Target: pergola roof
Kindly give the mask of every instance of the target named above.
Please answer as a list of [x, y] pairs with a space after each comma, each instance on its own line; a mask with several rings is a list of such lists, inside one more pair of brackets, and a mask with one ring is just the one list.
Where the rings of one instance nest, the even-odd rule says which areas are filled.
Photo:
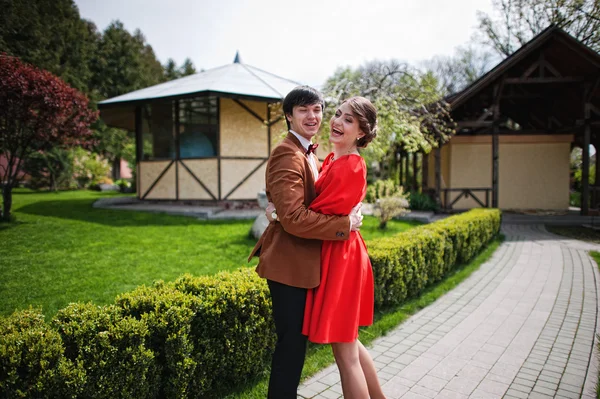
[[267, 101], [278, 101], [282, 99], [295, 87], [299, 85], [299, 83], [275, 75], [252, 66], [241, 63], [237, 53], [234, 63], [211, 69], [188, 76], [135, 91], [99, 102], [100, 108], [121, 104], [125, 105], [135, 102], [143, 102], [156, 99], [190, 96], [196, 94], [208, 94], [239, 97]]
[[[600, 115], [600, 55], [556, 26], [551, 25], [482, 77], [460, 92], [445, 98], [451, 107], [453, 119], [458, 123], [457, 134], [490, 134], [495, 109], [501, 124], [510, 129], [509, 125], [516, 129], [515, 134], [544, 134], [578, 133], [585, 119], [586, 107], [590, 108], [591, 119], [595, 121], [594, 114]], [[597, 122], [592, 122], [592, 141], [597, 134]]]

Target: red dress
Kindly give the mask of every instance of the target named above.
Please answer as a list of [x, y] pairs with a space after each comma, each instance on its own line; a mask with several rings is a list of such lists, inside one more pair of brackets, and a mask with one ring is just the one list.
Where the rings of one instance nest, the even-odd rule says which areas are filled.
[[[359, 232], [351, 232], [348, 241], [323, 241], [321, 255], [321, 281], [318, 287], [308, 291], [304, 317], [303, 332], [311, 342], [320, 343], [352, 342], [358, 338], [358, 326], [365, 326], [373, 324], [374, 302], [374, 286], [372, 270], [366, 246]], [[362, 157], [354, 153], [332, 161], [333, 154], [329, 154], [323, 164], [316, 186], [317, 196], [309, 208], [315, 212], [331, 215], [348, 215], [353, 207], [364, 199], [366, 192], [366, 166]]]

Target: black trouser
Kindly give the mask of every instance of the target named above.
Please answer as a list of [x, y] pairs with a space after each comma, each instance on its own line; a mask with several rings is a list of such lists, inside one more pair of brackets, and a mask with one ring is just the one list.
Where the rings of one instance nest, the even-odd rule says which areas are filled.
[[302, 328], [307, 290], [302, 288], [294, 287], [273, 281], [267, 280], [271, 295], [274, 321], [276, 327], [277, 341], [272, 360], [268, 399], [297, 399], [297, 392], [305, 357], [307, 341], [307, 337], [302, 334]]

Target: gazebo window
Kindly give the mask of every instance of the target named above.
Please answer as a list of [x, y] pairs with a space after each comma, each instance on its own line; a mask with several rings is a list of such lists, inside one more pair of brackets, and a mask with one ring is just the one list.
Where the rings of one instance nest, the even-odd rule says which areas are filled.
[[144, 112], [142, 112], [143, 146], [144, 160], [175, 159], [175, 153], [173, 119], [173, 105], [172, 101], [163, 101], [159, 102], [154, 102], [144, 108]]
[[218, 155], [218, 102], [216, 97], [211, 96], [209, 97], [200, 97], [182, 100], [179, 101], [179, 142], [180, 158], [199, 158], [214, 157]]

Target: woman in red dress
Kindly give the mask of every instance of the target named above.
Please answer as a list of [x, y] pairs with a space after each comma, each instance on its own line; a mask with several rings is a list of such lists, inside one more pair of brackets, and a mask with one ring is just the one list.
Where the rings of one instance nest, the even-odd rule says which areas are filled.
[[[371, 356], [358, 339], [358, 327], [373, 324], [374, 300], [374, 286], [372, 270], [365, 244], [359, 232], [351, 232], [351, 237], [345, 241], [323, 241], [321, 255], [321, 281], [318, 287], [308, 291], [303, 328], [303, 332], [311, 342], [331, 345], [340, 372], [343, 394], [346, 399], [384, 398]], [[334, 151], [326, 157], [316, 184], [317, 198], [310, 204], [310, 209], [319, 213], [333, 215], [348, 215], [353, 207], [364, 199], [366, 191], [366, 164], [357, 149], [366, 147], [376, 135], [376, 109], [365, 97], [352, 97], [342, 103], [330, 121], [330, 140]]]

